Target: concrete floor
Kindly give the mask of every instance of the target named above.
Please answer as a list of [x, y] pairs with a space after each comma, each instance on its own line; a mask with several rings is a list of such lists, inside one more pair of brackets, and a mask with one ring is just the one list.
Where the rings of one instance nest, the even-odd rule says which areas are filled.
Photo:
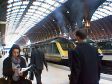
[[[42, 83], [45, 84], [69, 84], [68, 75], [70, 72], [68, 67], [63, 66], [54, 64], [48, 63], [49, 66], [48, 67], [49, 71], [48, 69], [48, 73], [44, 67], [44, 69], [42, 75]], [[101, 77], [100, 84], [112, 84], [112, 75], [101, 74]], [[4, 60], [6, 56], [2, 57], [4, 58], [0, 58], [0, 77], [2, 77], [2, 66], [3, 60]], [[32, 80], [33, 84], [37, 84], [36, 83], [35, 77], [33, 81]]]

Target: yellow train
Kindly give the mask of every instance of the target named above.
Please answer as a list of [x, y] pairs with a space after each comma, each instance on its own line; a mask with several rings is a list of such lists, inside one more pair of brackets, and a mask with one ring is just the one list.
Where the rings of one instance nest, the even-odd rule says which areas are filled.
[[55, 38], [47, 41], [45, 42], [35, 44], [40, 47], [44, 52], [45, 53], [45, 57], [48, 61], [59, 62], [64, 62], [68, 60], [68, 49], [73, 47], [74, 45], [72, 42], [64, 38], [58, 37], [60, 38]]
[[[45, 58], [49, 61], [56, 62], [67, 63], [68, 61], [68, 49], [71, 49], [75, 48], [77, 43], [73, 40], [69, 40], [64, 38], [59, 37], [57, 38], [51, 39], [47, 41], [43, 42], [41, 42], [31, 45], [31, 47], [37, 46], [44, 52], [45, 56]], [[94, 42], [90, 40], [87, 42], [94, 46], [96, 45], [95, 42]], [[102, 53], [102, 52], [99, 48], [98, 51], [101, 55]], [[30, 50], [32, 49], [27, 49]]]

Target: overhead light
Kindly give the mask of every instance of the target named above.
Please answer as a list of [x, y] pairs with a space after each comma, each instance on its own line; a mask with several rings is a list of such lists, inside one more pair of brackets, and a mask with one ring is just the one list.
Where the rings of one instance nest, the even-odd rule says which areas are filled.
[[69, 11], [66, 12], [69, 13]]
[[105, 30], [103, 29], [102, 29], [103, 31]]
[[69, 35], [69, 40], [71, 40], [71, 37]]
[[66, 37], [67, 35], [65, 32], [63, 36]]
[[28, 39], [27, 45], [30, 45], [31, 43], [30, 39], [29, 41]]
[[85, 28], [89, 28], [90, 26], [90, 20], [86, 20], [84, 23]]

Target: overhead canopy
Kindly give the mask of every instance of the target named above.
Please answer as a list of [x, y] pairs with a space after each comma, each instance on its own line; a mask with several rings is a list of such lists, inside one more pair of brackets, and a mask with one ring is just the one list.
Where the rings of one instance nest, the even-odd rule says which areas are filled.
[[[90, 20], [94, 21], [104, 17], [107, 16], [111, 15], [112, 1], [110, 0], [8, 0], [8, 2], [7, 9], [7, 16], [6, 18], [7, 24], [6, 35], [5, 33], [6, 40], [5, 40], [9, 45], [16, 41], [21, 37], [22, 39], [25, 34], [31, 41], [32, 42], [36, 42], [38, 41], [47, 39], [52, 38], [56, 36], [61, 36], [65, 35], [65, 36], [70, 32], [74, 30], [74, 28], [76, 25], [81, 28], [83, 25], [83, 21], [86, 20]], [[7, 3], [3, 0], [2, 0], [2, 4], [4, 2], [6, 5]], [[2, 15], [5, 15], [5, 12], [2, 12]], [[3, 11], [3, 8], [2, 9]]]
[[108, 0], [106, 1], [101, 5], [97, 8], [99, 9], [96, 9], [96, 10], [92, 17], [92, 21], [100, 19], [110, 15], [112, 15], [112, 0]]
[[7, 23], [6, 38], [6, 42], [10, 44], [11, 42], [11, 44], [21, 37], [24, 34], [30, 29], [37, 24], [49, 14], [53, 11], [63, 3], [67, 0], [8, 0], [7, 11]]
[[[86, 5], [87, 9], [84, 9], [83, 17], [80, 17], [79, 14], [77, 19], [72, 19], [76, 17], [76, 14], [78, 10], [76, 10], [76, 8], [74, 12], [71, 11], [73, 10], [71, 7], [71, 1], [73, 4], [73, 1], [71, 0], [70, 0], [67, 2], [62, 6], [56, 10], [51, 14], [44, 19], [38, 24], [26, 33], [25, 35], [30, 39], [31, 43], [34, 43], [40, 41], [44, 41], [51, 38], [68, 36], [68, 39], [74, 38], [74, 36], [73, 32], [70, 38], [68, 35], [75, 30], [75, 28], [76, 22], [78, 26], [83, 25], [82, 23], [83, 18], [90, 20], [90, 18], [93, 22], [91, 24], [91, 28], [89, 32], [89, 37], [94, 40], [101, 40], [105, 39], [110, 38], [112, 37], [111, 35], [112, 29], [111, 31], [112, 23], [111, 25], [112, 20], [110, 15], [112, 15], [112, 12], [110, 8], [112, 8], [112, 1], [110, 0], [86, 0], [88, 5], [87, 6]], [[102, 14], [102, 12], [105, 12], [105, 14]], [[74, 3], [76, 1], [78, 0], [74, 0]], [[102, 32], [102, 30], [104, 31], [106, 32]], [[78, 12], [82, 13], [81, 11]], [[58, 14], [58, 16], [55, 15]], [[106, 35], [105, 37], [103, 36]], [[79, 3], [78, 1], [77, 3]], [[79, 5], [80, 7], [80, 4]]]

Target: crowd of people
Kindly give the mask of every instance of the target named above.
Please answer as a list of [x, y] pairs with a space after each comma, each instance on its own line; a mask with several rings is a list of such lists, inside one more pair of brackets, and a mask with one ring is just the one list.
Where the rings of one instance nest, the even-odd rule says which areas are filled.
[[[77, 47], [76, 45], [75, 49], [69, 49], [68, 52], [68, 56], [70, 68], [71, 74], [69, 76], [70, 83], [68, 84], [99, 84], [100, 76], [101, 64], [101, 60], [99, 55], [98, 50], [96, 47], [92, 46], [85, 41], [87, 37], [86, 32], [83, 30], [79, 30], [77, 31], [76, 31], [75, 35], [78, 42]], [[43, 68], [43, 65], [45, 65], [47, 72], [48, 70], [47, 61], [46, 63], [44, 52], [37, 46], [36, 46], [32, 49], [30, 63], [28, 66], [26, 66], [26, 60], [28, 63], [28, 58], [25, 60], [22, 56], [21, 58], [20, 51], [21, 51], [19, 46], [15, 44], [14, 44], [10, 50], [9, 52], [9, 56], [3, 61], [3, 76], [10, 80], [10, 84], [32, 84], [31, 80], [33, 80], [35, 74], [37, 84], [42, 84], [41, 80], [41, 76]], [[22, 72], [21, 69], [30, 66], [32, 67], [27, 70]], [[29, 71], [29, 77], [27, 77], [28, 73]], [[26, 53], [25, 55], [27, 55]]]

